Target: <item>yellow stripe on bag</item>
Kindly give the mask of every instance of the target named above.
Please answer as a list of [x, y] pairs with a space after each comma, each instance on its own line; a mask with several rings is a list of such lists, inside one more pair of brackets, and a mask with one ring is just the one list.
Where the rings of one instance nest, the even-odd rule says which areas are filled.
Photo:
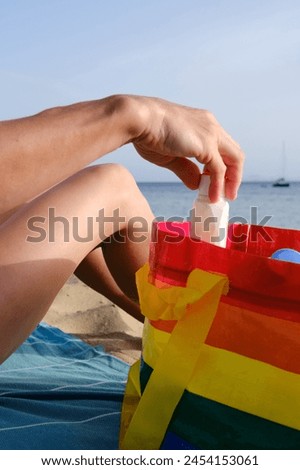
[[201, 372], [201, 377], [194, 377], [187, 388], [202, 396], [229, 406], [296, 429], [300, 430], [300, 376], [259, 361], [224, 350], [203, 344], [199, 360], [197, 366]]
[[139, 375], [140, 373], [140, 367], [141, 361], [139, 360], [131, 366], [129, 372], [127, 383], [122, 406], [121, 419], [120, 433], [119, 438], [120, 445], [122, 445], [123, 440], [128, 427], [130, 422], [139, 402], [141, 394]]
[[[137, 281], [141, 303], [143, 313], [153, 319], [164, 318], [174, 318], [174, 310], [179, 320], [161, 356], [157, 361], [155, 369], [152, 373], [123, 441], [122, 449], [159, 449], [174, 411], [191, 377], [200, 354], [200, 346], [206, 337], [216, 312], [221, 295], [227, 290], [228, 282], [224, 276], [209, 273], [199, 270], [194, 270], [189, 276], [186, 288], [174, 287], [159, 289], [148, 283], [148, 273], [149, 269], [146, 265], [137, 274]], [[155, 312], [151, 311], [151, 306], [155, 304]]]
[[194, 304], [201, 299], [207, 294], [220, 282], [222, 283], [222, 294], [226, 295], [228, 291], [228, 278], [222, 275], [214, 274], [198, 269], [193, 270], [189, 276], [185, 287], [170, 286], [159, 288], [148, 282], [149, 272], [149, 264], [145, 264], [136, 274], [136, 282], [139, 294], [140, 307], [144, 316], [151, 320], [181, 320], [186, 314], [186, 306]]
[[[192, 376], [186, 388], [190, 392], [226, 405], [239, 410], [300, 430], [300, 375], [283, 370], [274, 366], [221, 349], [209, 345], [201, 344], [201, 352]], [[170, 334], [156, 329], [147, 322], [144, 332], [144, 338], [145, 346], [143, 350], [144, 361], [153, 369], [170, 335]], [[274, 397], [274, 390], [277, 391]]]

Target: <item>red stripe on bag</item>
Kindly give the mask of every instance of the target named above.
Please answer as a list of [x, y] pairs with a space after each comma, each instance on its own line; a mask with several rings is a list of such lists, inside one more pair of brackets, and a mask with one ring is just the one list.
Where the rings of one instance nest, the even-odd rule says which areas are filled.
[[300, 231], [266, 227], [242, 225], [230, 225], [227, 249], [189, 238], [189, 223], [167, 222], [159, 222], [154, 224], [152, 234], [152, 242], [150, 248], [150, 264], [151, 274], [150, 283], [156, 279], [173, 285], [184, 286], [189, 274], [193, 269], [198, 268], [215, 273], [226, 274], [229, 278], [231, 287], [247, 292], [290, 302], [300, 302], [300, 290], [299, 286], [300, 272], [300, 265], [271, 259], [268, 257], [275, 251], [284, 247], [300, 250]]

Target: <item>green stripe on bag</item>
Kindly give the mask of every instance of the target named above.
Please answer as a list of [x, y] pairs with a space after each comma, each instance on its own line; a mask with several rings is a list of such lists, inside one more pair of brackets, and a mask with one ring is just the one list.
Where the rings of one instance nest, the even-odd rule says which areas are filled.
[[[232, 449], [232, 442], [235, 442], [235, 449], [264, 449], [268, 450], [277, 449], [288, 450], [300, 448], [300, 435], [299, 431], [256, 416], [243, 412], [192, 393], [185, 391], [180, 401], [175, 410], [167, 432], [172, 432], [178, 436], [191, 443], [195, 448], [202, 449]], [[145, 388], [150, 376], [152, 372], [152, 368], [143, 361], [140, 374], [141, 382], [141, 390]]]

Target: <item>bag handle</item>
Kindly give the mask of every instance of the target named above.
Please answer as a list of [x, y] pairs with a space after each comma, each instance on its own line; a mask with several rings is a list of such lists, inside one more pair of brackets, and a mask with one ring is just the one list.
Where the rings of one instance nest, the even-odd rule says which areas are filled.
[[[142, 311], [149, 319], [178, 319], [177, 323], [163, 352], [157, 362], [129, 425], [121, 445], [122, 449], [159, 449], [175, 409], [192, 375], [201, 352], [201, 346], [204, 342], [209, 331], [217, 310], [221, 296], [228, 292], [228, 281], [225, 276], [211, 273], [196, 269], [189, 275], [186, 287], [176, 287], [158, 288], [148, 282], [149, 266], [146, 265], [137, 272], [137, 281]], [[155, 311], [151, 310], [155, 304]]]

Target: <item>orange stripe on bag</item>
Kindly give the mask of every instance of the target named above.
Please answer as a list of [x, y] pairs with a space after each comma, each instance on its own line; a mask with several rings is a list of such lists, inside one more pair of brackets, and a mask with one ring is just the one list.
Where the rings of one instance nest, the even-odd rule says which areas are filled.
[[[258, 313], [243, 309], [221, 302], [210, 331], [205, 342], [210, 345], [234, 352], [272, 365], [294, 373], [300, 373], [300, 363], [298, 359], [300, 356], [300, 324], [293, 321], [287, 321], [280, 318], [265, 316]], [[153, 327], [159, 330], [171, 333], [176, 325], [177, 321], [165, 321], [159, 320], [149, 322]], [[266, 334], [272, 336], [272, 342], [268, 340]]]
[[292, 321], [288, 321], [278, 318], [262, 315], [258, 313], [232, 306], [224, 303], [220, 303], [219, 308], [211, 329], [206, 340], [207, 344], [243, 355], [247, 357], [261, 361], [291, 372], [300, 374], [300, 364], [299, 360], [300, 354], [300, 324]]

